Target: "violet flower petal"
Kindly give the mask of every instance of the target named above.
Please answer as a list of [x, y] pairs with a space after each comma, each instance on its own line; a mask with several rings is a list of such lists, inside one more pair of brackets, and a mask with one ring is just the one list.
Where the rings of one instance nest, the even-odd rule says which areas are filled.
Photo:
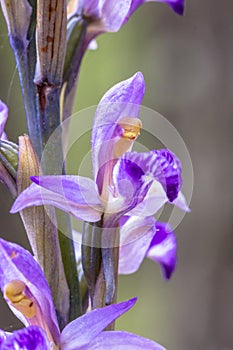
[[167, 196], [162, 186], [158, 181], [154, 180], [142, 202], [141, 202], [127, 214], [130, 215], [142, 216], [144, 217], [153, 215], [157, 213], [159, 209], [161, 209], [166, 202], [167, 204], [168, 200]]
[[[84, 1], [83, 7], [83, 11], [85, 15], [85, 16], [93, 18], [98, 19], [101, 17], [101, 12], [103, 5], [103, 1], [97, 0], [87, 0], [89, 1]], [[78, 1], [79, 3], [79, 0]]]
[[[22, 281], [26, 286], [31, 294], [35, 299], [39, 306], [43, 314], [43, 320], [46, 322], [55, 342], [59, 342], [59, 330], [56, 315], [50, 290], [41, 268], [30, 253], [23, 248], [16, 244], [8, 242], [0, 238], [0, 287], [3, 293], [4, 291], [4, 287], [9, 283], [16, 280]], [[27, 326], [30, 324], [30, 320], [28, 319], [12, 306], [10, 302], [7, 300], [9, 306], [19, 319]]]
[[96, 309], [78, 318], [67, 325], [64, 329], [61, 334], [61, 348], [65, 350], [71, 350], [86, 349], [89, 343], [94, 340], [96, 336], [100, 333], [112, 322], [133, 307], [136, 301], [136, 297], [132, 299], [118, 304], [113, 304], [100, 309]]
[[182, 210], [186, 212], [190, 212], [190, 209], [184, 196], [182, 192], [179, 192], [178, 197], [171, 203], [174, 205], [178, 207]]
[[8, 109], [7, 105], [0, 100], [0, 139], [5, 139], [7, 138], [5, 133], [4, 132], [5, 125], [8, 117]]
[[150, 246], [147, 253], [147, 257], [160, 264], [165, 279], [169, 279], [174, 271], [175, 270], [177, 255], [177, 244], [175, 235], [171, 228], [169, 224], [165, 223], [160, 223], [156, 222], [156, 233], [151, 241]]
[[0, 350], [3, 343], [6, 339], [7, 337], [7, 333], [0, 329]]
[[173, 199], [178, 195], [181, 182], [180, 168], [178, 168], [176, 163], [171, 161], [173, 154], [166, 150], [169, 160], [164, 156], [161, 149], [157, 155], [157, 151], [153, 151], [144, 153], [132, 152], [125, 153], [117, 162], [113, 170], [113, 181], [116, 195], [125, 199], [123, 203], [121, 203], [122, 213], [126, 213], [126, 209], [132, 215], [140, 215], [145, 216], [152, 215], [166, 203], [168, 199]]
[[73, 215], [77, 218], [82, 220], [94, 222], [100, 220], [102, 212], [102, 205], [97, 192], [97, 187], [93, 180], [78, 176], [71, 176], [68, 175], [64, 176], [48, 176], [34, 177], [30, 178], [36, 183], [30, 186], [19, 195], [11, 209], [11, 214], [33, 205], [50, 204]]
[[[155, 214], [159, 211], [158, 210], [162, 208], [164, 204], [168, 202], [168, 199], [166, 193], [163, 188], [162, 186], [158, 181], [154, 180], [146, 196], [142, 202], [138, 204], [135, 208], [128, 212], [128, 215], [145, 216], [150, 216]], [[186, 212], [190, 212], [190, 209], [184, 196], [182, 192], [180, 191], [177, 198], [171, 203], [180, 209]]]
[[128, 218], [126, 222], [120, 226], [120, 244], [119, 267], [119, 274], [130, 274], [136, 272], [140, 266], [144, 258], [147, 257], [160, 264], [164, 278], [169, 279], [174, 271], [176, 264], [176, 258], [177, 248], [176, 237], [169, 224], [165, 223], [156, 222], [153, 216], [143, 218], [133, 216]]
[[161, 2], [168, 4], [177, 14], [182, 15], [184, 14], [184, 9], [185, 1], [183, 0], [145, 0], [148, 2], [154, 1]]
[[124, 22], [130, 8], [131, 2], [131, 0], [105, 0], [102, 9], [102, 16], [101, 21], [103, 25], [104, 31], [111, 32], [116, 32], [120, 29]]
[[156, 231], [155, 220], [152, 216], [143, 218], [134, 216], [128, 219], [125, 224], [120, 227], [120, 241], [119, 264], [119, 269], [118, 267], [119, 274], [130, 274], [136, 272], [139, 268], [148, 251], [152, 240]]
[[120, 158], [117, 162], [113, 170], [113, 177], [114, 189], [116, 193], [117, 198], [122, 199], [119, 203], [118, 207], [114, 209], [123, 214], [133, 209], [137, 205], [142, 202], [146, 195], [153, 181], [151, 180], [147, 181], [145, 174], [141, 167], [137, 165], [137, 163], [128, 159]]
[[181, 165], [179, 159], [170, 151], [166, 149], [159, 150], [143, 153], [133, 152], [129, 152], [125, 154], [122, 158], [127, 159], [136, 164], [140, 167], [145, 174], [144, 182], [151, 178], [151, 179], [159, 181], [162, 185], [165, 191], [170, 202], [176, 199], [180, 190], [182, 184], [181, 171]]
[[164, 347], [149, 339], [144, 338], [134, 334], [123, 331], [106, 331], [101, 333], [86, 347], [82, 348], [82, 350], [126, 350], [124, 349], [131, 350], [165, 350]]
[[[119, 126], [119, 122], [122, 117], [126, 117], [137, 118], [139, 113], [140, 107], [145, 91], [145, 85], [142, 73], [138, 72], [132, 77], [124, 81], [119, 83], [113, 87], [104, 95], [99, 104], [96, 111], [93, 125], [92, 138], [92, 155], [94, 179], [96, 180], [98, 170], [107, 162], [114, 159], [114, 146], [120, 138], [122, 134], [122, 130]], [[104, 180], [103, 179], [99, 179], [100, 182]]]
[[159, 149], [161, 150], [150, 151], [158, 156], [156, 160], [158, 169], [155, 173], [155, 177], [156, 175], [158, 181], [162, 184], [167, 194], [167, 196], [170, 202], [177, 198], [179, 192], [182, 184], [182, 176], [181, 178], [182, 169], [181, 162], [175, 154], [169, 150], [165, 149]]
[[144, 3], [147, 2], [162, 2], [168, 4], [177, 14], [182, 15], [183, 15], [184, 11], [184, 0], [132, 0], [130, 9], [127, 16], [127, 19], [131, 16], [136, 9]]
[[45, 333], [42, 329], [36, 326], [31, 326], [14, 332], [5, 339], [1, 345], [1, 341], [0, 339], [1, 350], [23, 349], [24, 350], [50, 350], [51, 348]]
[[120, 29], [123, 24], [128, 13], [131, 5], [131, 0], [117, 0], [119, 1], [111, 0], [107, 0], [103, 1], [97, 0], [90, 0], [85, 2], [83, 8], [83, 12], [87, 18], [90, 18], [88, 30], [94, 32], [94, 37], [102, 32], [116, 32]]

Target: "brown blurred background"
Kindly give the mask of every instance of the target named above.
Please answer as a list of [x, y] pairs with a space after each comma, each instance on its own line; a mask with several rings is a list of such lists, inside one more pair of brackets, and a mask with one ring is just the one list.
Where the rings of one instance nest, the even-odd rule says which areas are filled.
[[[116, 34], [106, 34], [99, 38], [97, 51], [87, 53], [82, 67], [75, 111], [96, 104], [107, 89], [117, 82], [130, 76], [139, 70], [143, 72], [147, 85], [144, 105], [156, 110], [166, 117], [177, 129], [183, 138], [191, 154], [194, 170], [194, 190], [191, 206], [192, 211], [183, 221], [176, 230], [179, 245], [177, 270], [170, 282], [164, 282], [160, 275], [159, 268], [149, 261], [144, 262], [139, 272], [131, 276], [121, 277], [119, 301], [136, 295], [140, 298], [136, 306], [118, 322], [118, 328], [124, 328], [128, 330], [156, 340], [171, 350], [233, 350], [233, 221], [232, 208], [233, 190], [232, 186], [233, 172], [233, 130], [232, 111], [233, 77], [232, 73], [233, 51], [233, 23], [232, 19], [233, 3], [229, 0], [220, 2], [216, 0], [186, 0], [186, 15], [182, 18], [176, 16], [166, 5], [154, 3], [145, 4], [136, 12], [127, 25]], [[17, 141], [17, 136], [27, 131], [15, 64], [8, 43], [5, 24], [1, 17], [0, 24], [0, 98], [10, 106], [10, 116], [7, 126], [7, 133], [12, 140]], [[21, 223], [17, 215], [8, 215], [12, 201], [4, 187], [0, 185], [0, 227], [2, 237], [28, 246]], [[0, 303], [0, 328], [10, 331], [18, 325], [16, 319], [12, 316], [3, 302]]]

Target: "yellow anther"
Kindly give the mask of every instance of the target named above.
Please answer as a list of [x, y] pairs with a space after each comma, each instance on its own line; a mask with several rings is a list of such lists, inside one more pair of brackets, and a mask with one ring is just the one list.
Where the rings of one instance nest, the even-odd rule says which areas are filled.
[[142, 127], [142, 123], [140, 119], [136, 118], [128, 117], [123, 117], [119, 122], [120, 127], [124, 130], [122, 136], [124, 138], [130, 140], [135, 140], [139, 135]]
[[26, 287], [25, 283], [19, 280], [14, 280], [7, 284], [4, 289], [4, 294], [5, 296], [17, 310], [21, 312], [25, 317], [30, 318], [34, 317], [36, 314], [36, 306], [33, 300], [24, 294], [24, 292]]
[[118, 158], [119, 157], [123, 154], [129, 150], [134, 140], [139, 136], [141, 128], [142, 128], [142, 122], [137, 118], [127, 117], [123, 117], [118, 123], [118, 125], [122, 128], [123, 132], [120, 139], [118, 141], [115, 145], [114, 148], [114, 157]]
[[7, 298], [12, 302], [18, 302], [25, 296], [22, 294], [25, 289], [25, 283], [19, 280], [16, 280], [12, 281], [5, 286], [4, 293]]

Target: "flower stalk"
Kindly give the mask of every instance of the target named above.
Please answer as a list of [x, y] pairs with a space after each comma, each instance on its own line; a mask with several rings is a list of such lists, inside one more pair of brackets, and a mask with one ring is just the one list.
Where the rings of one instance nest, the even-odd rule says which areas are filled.
[[[59, 128], [61, 119], [60, 112], [60, 98], [62, 79], [66, 48], [66, 1], [38, 0], [37, 6], [36, 43], [37, 61], [34, 82], [36, 87], [37, 95], [37, 110], [41, 125], [41, 135], [44, 148], [53, 132], [58, 132], [57, 136], [50, 145], [50, 151], [42, 160], [42, 168], [44, 173], [49, 174], [59, 174], [62, 168], [65, 173], [65, 166], [62, 166], [64, 160], [63, 156], [62, 137], [62, 130]], [[78, 279], [73, 245], [71, 237], [71, 226], [68, 214], [57, 211], [58, 232], [63, 263], [70, 292], [70, 305], [69, 320], [72, 320], [81, 314], [80, 295]]]
[[22, 1], [12, 0], [14, 1], [1, 0], [1, 4], [4, 16], [7, 24], [9, 40], [16, 62], [25, 108], [28, 132], [39, 158], [41, 158], [43, 151], [41, 136], [41, 124], [37, 114], [36, 103], [36, 89], [33, 81], [35, 73], [36, 59], [35, 26], [36, 20], [36, 0], [27, 1], [27, 0]]
[[117, 296], [118, 271], [119, 251], [119, 231], [118, 227], [112, 228], [108, 228], [106, 219], [103, 215], [100, 221], [95, 223], [86, 223], [83, 225], [82, 242], [82, 263], [85, 277], [87, 282], [91, 303], [92, 309], [99, 308], [109, 305], [116, 302]]
[[[34, 81], [36, 92], [38, 118], [40, 121], [41, 129], [41, 133], [43, 148], [45, 147], [51, 135], [60, 124], [60, 95], [62, 79], [64, 61], [66, 46], [66, 6], [65, 1], [58, 1], [38, 0], [37, 5], [36, 30], [36, 67]], [[42, 164], [47, 173], [56, 171], [56, 164], [53, 160], [55, 155], [63, 159], [63, 154], [62, 149], [61, 138], [57, 137], [57, 142], [54, 142], [52, 152], [53, 156], [48, 161], [48, 163]]]
[[91, 305], [92, 309], [96, 308], [94, 301], [96, 285], [98, 277], [100, 273], [101, 267], [101, 229], [102, 219], [98, 222], [94, 223], [83, 223], [82, 242], [81, 250], [82, 252], [82, 265], [84, 273], [85, 278], [87, 283], [89, 295], [91, 301]]

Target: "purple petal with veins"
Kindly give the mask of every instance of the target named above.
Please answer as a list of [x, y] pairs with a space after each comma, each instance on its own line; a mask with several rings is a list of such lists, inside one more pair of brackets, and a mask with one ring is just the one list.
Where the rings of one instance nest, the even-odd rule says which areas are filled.
[[106, 32], [117, 32], [122, 26], [129, 11], [131, 3], [131, 0], [117, 0], [119, 1], [111, 0], [107, 0], [103, 1], [97, 0], [91, 0], [85, 2], [82, 10], [86, 18], [90, 19], [89, 20], [88, 32], [91, 32], [92, 36], [94, 37], [101, 33]]
[[151, 242], [153, 238], [156, 231], [155, 220], [152, 216], [143, 218], [135, 216], [129, 218], [120, 228], [120, 242], [119, 265], [119, 274], [130, 274], [136, 272], [139, 268], [147, 253]]
[[102, 31], [111, 32], [116, 32], [120, 29], [124, 22], [130, 8], [131, 0], [105, 0], [103, 3], [101, 11], [101, 17]]
[[160, 149], [162, 150], [150, 151], [158, 156], [156, 160], [158, 169], [155, 176], [158, 181], [162, 184], [167, 194], [167, 196], [170, 202], [177, 198], [179, 192], [182, 185], [182, 179], [181, 174], [182, 170], [180, 161], [175, 154], [170, 151], [166, 149]]
[[139, 72], [132, 77], [124, 81], [119, 83], [113, 87], [104, 95], [99, 104], [96, 111], [93, 125], [92, 138], [92, 155], [94, 179], [96, 179], [99, 168], [110, 160], [117, 158], [114, 154], [114, 147], [121, 137], [123, 132], [118, 122], [124, 117], [137, 118], [139, 113], [140, 107], [145, 91], [145, 85], [143, 75]]
[[149, 181], [149, 179], [159, 181], [162, 185], [165, 191], [170, 202], [177, 198], [179, 192], [182, 184], [181, 171], [181, 165], [178, 159], [170, 150], [163, 150], [152, 151], [144, 153], [133, 152], [129, 152], [125, 154], [123, 158], [130, 160], [139, 166], [145, 174], [144, 178], [144, 182]]
[[183, 15], [184, 11], [184, 0], [132, 0], [131, 2], [131, 6], [126, 18], [125, 22], [126, 22], [136, 9], [146, 2], [160, 2], [168, 4], [177, 14], [182, 15]]
[[190, 212], [190, 209], [184, 196], [182, 192], [179, 192], [178, 197], [171, 203], [174, 205], [178, 207], [182, 210], [186, 212]]
[[137, 299], [133, 297], [133, 299], [117, 304], [113, 304], [100, 309], [96, 309], [78, 318], [67, 325], [62, 332], [61, 337], [61, 348], [66, 350], [89, 349], [89, 343], [94, 340], [96, 336], [102, 332], [106, 327], [116, 319], [133, 307]]
[[85, 1], [84, 4], [83, 11], [85, 16], [90, 17], [94, 19], [98, 19], [101, 18], [102, 2], [99, 0], [87, 0], [89, 1]]
[[132, 0], [95, 0], [81, 1], [77, 0], [75, 1], [70, 1], [68, 4], [68, 20], [73, 16], [81, 15], [79, 14], [82, 13], [88, 23], [86, 39], [88, 41], [94, 38], [98, 35], [104, 32], [117, 32], [121, 27], [124, 23], [130, 8]]
[[45, 333], [42, 329], [36, 326], [32, 326], [16, 331], [9, 335], [7, 337], [1, 344], [1, 340], [0, 339], [1, 350], [11, 350], [15, 349], [32, 350], [49, 350], [51, 349], [51, 345], [49, 343]]
[[[135, 208], [128, 212], [128, 215], [145, 216], [150, 216], [155, 214], [159, 211], [158, 210], [162, 208], [164, 204], [168, 202], [168, 199], [166, 193], [163, 188], [162, 186], [159, 182], [155, 180], [151, 186], [146, 196], [142, 202], [138, 204]], [[186, 212], [190, 212], [190, 209], [184, 196], [182, 192], [180, 191], [177, 198], [171, 203], [180, 209]]]
[[182, 15], [184, 14], [184, 10], [185, 0], [146, 0], [146, 2], [156, 1], [159, 2], [165, 3], [169, 5], [177, 14]]
[[0, 349], [1, 347], [1, 346], [6, 339], [7, 337], [7, 333], [0, 329]]
[[120, 244], [119, 267], [119, 274], [130, 274], [137, 271], [145, 257], [147, 257], [160, 264], [163, 274], [165, 279], [169, 279], [174, 271], [176, 264], [176, 255], [177, 249], [176, 238], [169, 224], [156, 222], [153, 216], [143, 218], [141, 217], [131, 216], [120, 228]]
[[27, 207], [34, 205], [43, 205], [50, 204], [75, 216], [76, 218], [92, 222], [99, 221], [102, 213], [102, 205], [100, 201], [96, 184], [91, 179], [78, 176], [58, 176], [48, 176], [34, 177], [30, 178], [36, 183], [30, 186], [19, 195], [11, 209], [11, 213], [17, 212]]
[[164, 204], [168, 202], [168, 199], [166, 193], [163, 188], [163, 187], [158, 181], [154, 180], [147, 193], [143, 201], [140, 203], [133, 209], [129, 212], [128, 211], [128, 215], [132, 215], [141, 216], [143, 217], [150, 216], [155, 214], [162, 208]]
[[106, 331], [101, 333], [86, 347], [82, 348], [82, 350], [136, 350], [140, 350], [144, 349], [149, 350], [166, 350], [164, 347], [149, 339], [144, 338], [134, 334], [123, 331]]
[[147, 257], [160, 264], [165, 279], [169, 279], [174, 271], [175, 270], [177, 255], [177, 244], [175, 235], [168, 223], [160, 223], [156, 222], [156, 233], [151, 241], [150, 246], [147, 253]]
[[144, 172], [140, 166], [138, 166], [136, 162], [129, 160], [131, 159], [126, 159], [122, 156], [117, 162], [113, 170], [113, 178], [114, 188], [116, 192], [116, 196], [124, 199], [124, 203], [120, 212], [125, 213], [131, 210], [136, 206], [143, 201], [153, 181], [150, 179], [146, 181]]

